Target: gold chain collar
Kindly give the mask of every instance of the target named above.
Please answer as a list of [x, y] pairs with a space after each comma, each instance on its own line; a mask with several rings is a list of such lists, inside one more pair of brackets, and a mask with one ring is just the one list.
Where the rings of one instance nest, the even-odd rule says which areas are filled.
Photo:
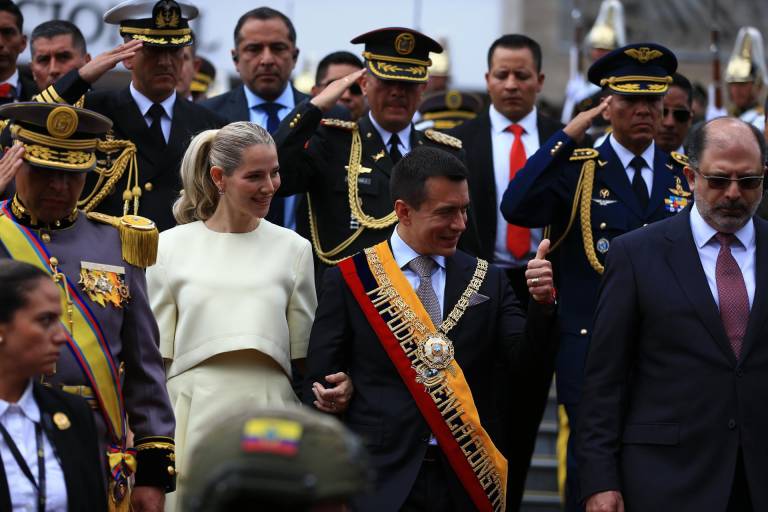
[[36, 229], [45, 228], [50, 230], [61, 229], [71, 226], [75, 221], [79, 213], [78, 209], [75, 207], [69, 216], [63, 219], [55, 221], [51, 224], [46, 226], [40, 226], [39, 221], [21, 202], [16, 193], [11, 202], [11, 210], [13, 214], [20, 223]]

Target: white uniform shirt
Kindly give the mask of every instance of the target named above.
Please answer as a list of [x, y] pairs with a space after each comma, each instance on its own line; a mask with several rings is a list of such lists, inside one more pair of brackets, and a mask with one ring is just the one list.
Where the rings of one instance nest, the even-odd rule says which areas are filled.
[[[39, 424], [41, 420], [40, 410], [34, 398], [31, 379], [26, 389], [17, 403], [10, 403], [0, 399], [0, 420], [19, 450], [36, 481], [38, 477], [38, 463], [35, 424]], [[6, 475], [12, 506], [14, 512], [28, 511], [33, 512], [37, 511], [38, 499], [37, 491], [22, 471], [5, 440], [4, 436], [0, 435], [0, 454]], [[67, 512], [67, 495], [63, 471], [45, 432], [43, 438], [45, 465], [46, 493], [46, 512]]]

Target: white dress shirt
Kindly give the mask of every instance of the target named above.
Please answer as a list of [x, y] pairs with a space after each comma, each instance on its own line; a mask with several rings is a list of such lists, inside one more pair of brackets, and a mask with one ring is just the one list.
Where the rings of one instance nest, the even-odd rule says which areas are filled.
[[[174, 104], [176, 99], [176, 93], [174, 89], [171, 95], [160, 103], [164, 110], [164, 114], [161, 119], [161, 127], [166, 143], [169, 141]], [[132, 81], [129, 88], [132, 97], [138, 107], [146, 122], [148, 127], [152, 125], [153, 120], [149, 113], [149, 109], [153, 106], [154, 102], [137, 90]]]
[[[408, 263], [421, 255], [408, 245], [400, 236], [396, 227], [390, 239], [390, 242], [393, 255], [399, 267], [415, 291], [420, 283], [420, 278], [418, 274], [409, 268]], [[432, 258], [438, 266], [431, 276], [432, 286], [438, 299], [441, 313], [444, 314], [444, 300], [446, 276], [445, 265], [445, 257], [440, 255], [434, 255]]]
[[[0, 399], [0, 422], [7, 430], [19, 450], [36, 481], [38, 477], [38, 463], [35, 424], [39, 424], [41, 420], [40, 410], [34, 398], [32, 381], [30, 380], [26, 389], [17, 403], [10, 403]], [[0, 434], [0, 454], [6, 475], [13, 511], [37, 511], [38, 500], [37, 491], [21, 470], [5, 440]], [[46, 511], [51, 512], [67, 511], [67, 494], [63, 471], [45, 432], [43, 437], [45, 464], [46, 492]]]
[[18, 69], [17, 67], [13, 74], [6, 80], [0, 82], [0, 85], [7, 83], [11, 85], [15, 89], [15, 93], [16, 101], [19, 101], [18, 98], [21, 91], [21, 84], [20, 82]]
[[[519, 260], [512, 255], [507, 248], [506, 236], [508, 224], [501, 213], [500, 206], [503, 195], [509, 183], [510, 165], [510, 153], [515, 137], [513, 133], [506, 131], [512, 124], [517, 124], [523, 127], [522, 141], [526, 156], [529, 157], [539, 149], [540, 143], [537, 122], [537, 111], [535, 107], [517, 123], [510, 120], [502, 114], [492, 104], [489, 108], [491, 128], [492, 158], [495, 178], [497, 227], [494, 251], [494, 263], [503, 268], [521, 267], [527, 264], [530, 254]], [[542, 237], [542, 229], [531, 229], [531, 245], [530, 252], [535, 254]]]
[[[405, 128], [397, 132], [399, 139], [398, 147], [402, 156], [406, 155], [411, 151], [410, 136], [412, 128], [412, 124], [410, 122]], [[385, 150], [390, 154], [391, 146], [388, 144], [393, 133], [386, 130], [375, 120], [370, 111], [369, 111], [368, 115], [374, 127], [380, 136], [385, 146]]]
[[[691, 210], [690, 221], [693, 237], [710, 290], [716, 304], [719, 309], [719, 297], [716, 280], [716, 263], [720, 248], [720, 244], [714, 237], [717, 231], [702, 218], [696, 205]], [[731, 245], [731, 252], [742, 273], [746, 287], [751, 309], [754, 299], [756, 278], [755, 277], [755, 260], [756, 238], [753, 220], [751, 218], [743, 227], [734, 234], [738, 241]]]
[[[619, 143], [612, 134], [609, 137], [609, 142], [624, 168], [630, 184], [631, 184], [636, 170], [629, 165], [636, 155]], [[646, 185], [650, 197], [652, 193], [653, 179], [653, 167], [655, 151], [655, 144], [653, 140], [640, 156], [644, 160], [645, 164], [641, 172], [641, 175]]]
[[282, 93], [275, 100], [271, 102], [259, 96], [251, 91], [246, 85], [242, 85], [245, 95], [251, 122], [267, 129], [268, 116], [266, 111], [258, 107], [265, 103], [273, 103], [277, 104], [281, 107], [276, 114], [281, 122], [295, 107], [293, 90], [290, 85], [286, 86]]
[[[250, 122], [267, 129], [268, 125], [268, 115], [266, 111], [258, 107], [265, 103], [273, 103], [277, 104], [281, 107], [277, 112], [277, 117], [281, 122], [295, 107], [294, 96], [292, 86], [286, 86], [281, 94], [275, 100], [271, 102], [259, 96], [252, 91], [243, 83], [243, 88], [248, 108], [250, 118]], [[284, 213], [283, 226], [287, 228], [295, 231], [296, 227], [296, 195], [292, 195], [284, 197]]]

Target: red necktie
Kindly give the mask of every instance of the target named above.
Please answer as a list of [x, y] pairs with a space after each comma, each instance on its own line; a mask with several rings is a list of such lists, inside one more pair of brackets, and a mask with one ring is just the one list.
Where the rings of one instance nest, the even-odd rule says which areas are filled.
[[[531, 242], [530, 231], [528, 228], [507, 224], [507, 231], [506, 238], [507, 248], [514, 257], [519, 260], [529, 253]], [[516, 124], [512, 124], [505, 130], [514, 134], [515, 138], [510, 151], [509, 181], [513, 180], [515, 175], [526, 163], [526, 155], [522, 140], [523, 126]]]
[[15, 89], [10, 83], [6, 82], [1, 84], [0, 85], [0, 98], [13, 98], [14, 89]]
[[717, 233], [715, 237], [721, 246], [716, 262], [716, 282], [718, 293], [721, 319], [732, 348], [737, 360], [740, 358], [743, 340], [749, 318], [750, 308], [748, 294], [743, 276], [740, 269], [731, 252], [730, 246], [736, 239], [735, 235], [728, 233]]

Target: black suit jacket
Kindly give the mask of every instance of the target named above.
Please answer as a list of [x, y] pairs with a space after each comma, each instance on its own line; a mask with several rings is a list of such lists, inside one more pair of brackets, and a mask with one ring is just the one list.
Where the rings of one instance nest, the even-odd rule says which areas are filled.
[[[199, 104], [222, 117], [228, 122], [243, 121], [250, 121], [250, 115], [244, 90], [242, 84], [224, 93], [205, 100]], [[297, 90], [289, 84], [293, 92], [294, 104], [297, 105], [309, 98], [309, 96]]]
[[25, 73], [19, 72], [19, 80], [21, 85], [21, 89], [17, 95], [19, 101], [31, 101], [34, 95], [38, 93], [38, 88], [32, 76]]
[[[45, 387], [36, 382], [33, 385], [33, 394], [41, 413], [41, 423], [59, 461], [64, 475], [68, 502], [68, 511], [107, 511], [107, 500], [99, 450], [98, 436], [92, 413], [86, 402], [81, 398], [53, 389]], [[0, 510], [11, 510], [11, 505], [8, 484], [3, 464], [0, 464]], [[70, 421], [70, 427], [62, 429], [53, 424], [52, 418], [55, 413], [64, 413]]]
[[[128, 139], [134, 142], [138, 150], [137, 157], [139, 176], [139, 186], [142, 192], [138, 214], [153, 220], [161, 231], [177, 225], [172, 213], [172, 206], [178, 197], [182, 187], [179, 172], [180, 163], [190, 141], [197, 134], [205, 130], [218, 128], [227, 123], [223, 119], [210, 111], [177, 95], [174, 105], [170, 136], [166, 146], [162, 146], [151, 137], [149, 129], [128, 87], [120, 90], [95, 91], [85, 94], [85, 107], [109, 117], [114, 122], [112, 130], [116, 139]], [[52, 86], [60, 97], [70, 103], [75, 103], [91, 86], [81, 79], [76, 69], [59, 78]], [[116, 216], [123, 216], [123, 201], [122, 196], [129, 174], [127, 170], [112, 191], [94, 210]], [[88, 177], [85, 189], [86, 194], [91, 191], [98, 177], [94, 173]]]
[[[304, 396], [305, 402], [311, 406], [313, 394], [310, 389], [313, 382], [324, 382], [324, 376], [337, 371], [347, 371], [355, 385], [355, 392], [345, 417], [347, 425], [364, 438], [377, 474], [376, 486], [372, 493], [359, 499], [357, 510], [374, 511], [397, 511], [410, 492], [426, 452], [430, 431], [412, 397], [348, 288], [338, 268], [334, 266], [325, 273], [318, 309], [310, 338]], [[486, 301], [470, 306], [454, 329], [448, 333], [454, 344], [455, 356], [469, 384], [482, 424], [497, 444], [503, 442], [498, 421], [497, 397], [499, 393], [518, 396], [525, 391], [495, 388], [493, 378], [495, 365], [503, 363], [510, 372], [546, 359], [556, 350], [556, 336], [551, 335], [553, 310], [532, 305], [528, 324], [503, 272], [491, 265], [479, 293], [489, 297]], [[445, 315], [453, 308], [473, 275], [476, 259], [458, 250], [455, 255], [446, 259]], [[451, 484], [449, 491], [460, 509], [474, 510], [468, 496], [444, 459]]]
[[[497, 218], [499, 207], [497, 198], [493, 160], [491, 134], [491, 124], [488, 109], [475, 118], [467, 121], [458, 126], [449, 133], [461, 139], [466, 153], [466, 160], [470, 175], [470, 186], [471, 208], [474, 213], [478, 229], [478, 234], [480, 245], [478, 256], [489, 261], [493, 261], [495, 243], [497, 231]], [[560, 122], [543, 115], [537, 113], [537, 124], [539, 139], [542, 144], [563, 126]]]
[[768, 222], [756, 217], [755, 294], [739, 362], [732, 352], [693, 240], [689, 208], [681, 214], [614, 239], [607, 261], [596, 312], [594, 329], [586, 367], [581, 417], [576, 433], [583, 499], [601, 490], [621, 490], [628, 510], [672, 510], [679, 511], [726, 510], [733, 480], [738, 451], [741, 447], [754, 510], [768, 510], [768, 488], [765, 484], [765, 469], [768, 464], [768, 343]]

